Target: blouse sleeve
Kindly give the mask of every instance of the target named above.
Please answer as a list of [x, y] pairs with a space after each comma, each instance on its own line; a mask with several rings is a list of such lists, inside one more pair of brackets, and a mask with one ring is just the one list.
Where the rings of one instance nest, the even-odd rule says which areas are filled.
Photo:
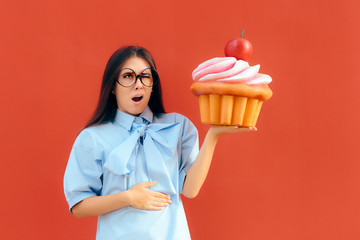
[[179, 173], [179, 189], [180, 193], [182, 193], [183, 185], [187, 172], [190, 167], [194, 162], [199, 152], [199, 145], [198, 132], [196, 128], [192, 122], [189, 119], [185, 118], [183, 131], [182, 138], [181, 153], [181, 157]]
[[92, 134], [91, 134], [85, 130], [80, 133], [75, 142], [71, 151], [64, 177], [64, 192], [71, 212], [73, 206], [86, 198], [91, 196], [95, 196], [99, 195], [102, 187], [102, 166], [101, 153]]

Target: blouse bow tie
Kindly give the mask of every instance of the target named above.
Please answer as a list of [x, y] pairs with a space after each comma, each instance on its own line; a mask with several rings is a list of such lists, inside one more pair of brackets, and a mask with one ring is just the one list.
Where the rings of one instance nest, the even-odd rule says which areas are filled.
[[[176, 194], [176, 191], [173, 184], [166, 166], [166, 161], [170, 159], [171, 160], [175, 153], [180, 135], [180, 123], [171, 124], [149, 123], [151, 124], [138, 123], [134, 122], [132, 126], [132, 132], [130, 136], [111, 152], [104, 166], [112, 172], [118, 175], [131, 175], [135, 168], [135, 161], [137, 152], [137, 148], [141, 143], [143, 146], [148, 175], [150, 181], [156, 181], [157, 183], [152, 189], [169, 195]], [[135, 150], [135, 155], [131, 155]]]

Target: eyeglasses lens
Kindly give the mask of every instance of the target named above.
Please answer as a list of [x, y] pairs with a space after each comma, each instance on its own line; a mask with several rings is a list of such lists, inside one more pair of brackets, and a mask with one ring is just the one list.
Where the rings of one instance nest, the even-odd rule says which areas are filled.
[[137, 74], [131, 69], [127, 68], [122, 70], [121, 69], [118, 80], [119, 84], [125, 87], [129, 87], [133, 86], [136, 82], [137, 79], [140, 78], [139, 79], [143, 85], [147, 87], [151, 87], [153, 84], [152, 70], [150, 68], [146, 69], [144, 69], [139, 75], [135, 75]]

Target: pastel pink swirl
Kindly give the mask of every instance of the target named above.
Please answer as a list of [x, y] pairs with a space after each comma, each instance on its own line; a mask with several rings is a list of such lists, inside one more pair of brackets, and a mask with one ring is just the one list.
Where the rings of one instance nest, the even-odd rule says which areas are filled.
[[206, 61], [202, 63], [193, 71], [192, 76], [194, 81], [220, 81], [239, 82], [251, 85], [269, 84], [272, 80], [269, 75], [261, 74], [259, 73], [260, 65], [250, 66], [246, 61], [240, 60], [236, 60], [236, 58], [230, 57], [224, 57], [220, 58], [214, 58]]

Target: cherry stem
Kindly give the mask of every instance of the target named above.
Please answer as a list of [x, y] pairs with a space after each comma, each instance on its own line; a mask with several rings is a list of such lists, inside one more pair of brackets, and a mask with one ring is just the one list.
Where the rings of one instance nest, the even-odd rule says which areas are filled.
[[241, 38], [243, 38], [244, 28], [242, 29]]

